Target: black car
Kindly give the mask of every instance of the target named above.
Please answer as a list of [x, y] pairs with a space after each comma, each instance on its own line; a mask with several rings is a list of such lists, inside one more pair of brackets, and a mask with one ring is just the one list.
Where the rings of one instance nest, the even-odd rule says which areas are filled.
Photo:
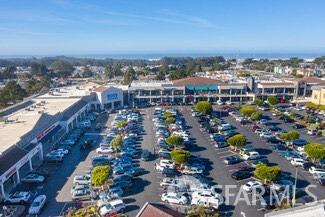
[[141, 159], [145, 161], [151, 160], [150, 159], [150, 152], [147, 150], [143, 150], [141, 155]]
[[140, 167], [135, 167], [134, 166], [132, 175], [135, 176], [139, 176], [145, 174], [146, 170]]
[[237, 172], [238, 171], [243, 171], [252, 172], [256, 169], [253, 167], [249, 166], [246, 166], [238, 168]]
[[315, 166], [316, 166], [316, 165], [310, 162], [305, 162], [303, 165], [303, 169], [307, 171], [308, 171], [310, 167]]
[[167, 167], [162, 170], [162, 175], [166, 177], [172, 177], [179, 176], [180, 174], [176, 169], [172, 168], [167, 168]]
[[234, 155], [227, 157], [224, 159], [224, 163], [228, 165], [234, 164], [244, 161], [237, 155]]
[[113, 179], [113, 181], [114, 183], [123, 181], [128, 182], [132, 182], [132, 176], [126, 175], [121, 175], [116, 177]]
[[270, 137], [272, 138], [268, 138], [267, 141], [267, 142], [275, 144], [284, 144], [285, 142], [275, 137]]
[[293, 128], [297, 129], [301, 129], [305, 128], [305, 126], [300, 124], [295, 124], [294, 123]]
[[240, 171], [237, 171], [231, 174], [231, 177], [236, 180], [240, 180], [248, 178], [252, 176], [252, 172], [243, 170], [238, 170]]

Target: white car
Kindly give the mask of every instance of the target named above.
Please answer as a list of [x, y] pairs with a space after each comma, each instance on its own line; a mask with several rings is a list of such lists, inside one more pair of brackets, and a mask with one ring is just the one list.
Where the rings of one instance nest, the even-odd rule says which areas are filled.
[[79, 185], [85, 184], [83, 185], [89, 184], [91, 180], [89, 179], [91, 179], [90, 175], [77, 175], [74, 177], [73, 184], [81, 184]]
[[162, 201], [174, 204], [177, 204], [184, 205], [188, 203], [188, 201], [187, 197], [186, 197], [182, 194], [180, 193], [168, 192], [163, 194], [162, 193], [161, 199]]
[[64, 154], [65, 155], [69, 153], [69, 150], [64, 148], [60, 148], [55, 150], [56, 152], [60, 152]]
[[28, 211], [28, 214], [31, 215], [35, 215], [40, 214], [41, 210], [44, 206], [46, 202], [46, 195], [40, 195], [36, 197], [33, 201]]
[[248, 152], [246, 153], [242, 156], [244, 160], [252, 160], [256, 159], [260, 157], [259, 153], [254, 151], [250, 151], [252, 152]]
[[116, 200], [111, 201], [106, 205], [102, 206], [99, 210], [100, 215], [103, 216], [107, 216], [111, 214], [118, 213], [123, 213], [126, 207], [123, 201], [124, 200], [118, 199]]
[[218, 198], [192, 198], [191, 203], [191, 205], [202, 206], [210, 208], [218, 209], [219, 206], [221, 202], [220, 201]]
[[261, 132], [260, 135], [261, 138], [268, 139], [273, 137], [272, 133], [268, 132]]
[[220, 197], [220, 195], [214, 191], [210, 190], [199, 190], [194, 192], [193, 192], [191, 196], [192, 196], [192, 199], [195, 198], [201, 199], [212, 198], [216, 199]]
[[170, 160], [163, 159], [159, 161], [161, 162], [158, 164], [162, 167], [174, 168], [175, 165], [174, 162]]
[[262, 183], [261, 183], [257, 181], [251, 181], [247, 182], [244, 186], [243, 184], [243, 188], [246, 192], [250, 192], [254, 190], [253, 189], [261, 188], [262, 187]]
[[100, 147], [96, 149], [96, 152], [99, 154], [110, 154], [114, 152], [114, 150], [112, 148], [108, 147]]
[[302, 165], [306, 162], [302, 159], [300, 158], [294, 158], [292, 159], [291, 160], [291, 164], [294, 166], [304, 166]]
[[320, 168], [315, 168], [317, 167], [313, 166], [309, 168], [309, 173], [313, 175], [318, 174], [325, 174], [325, 170]]
[[160, 186], [162, 187], [165, 187], [178, 186], [179, 182], [179, 180], [172, 178], [165, 178], [160, 182]]
[[6, 198], [5, 199], [6, 202], [15, 203], [25, 203], [29, 201], [30, 201], [32, 196], [30, 192], [16, 192], [12, 194], [11, 194]]
[[41, 183], [45, 181], [45, 177], [34, 173], [32, 173], [28, 175], [21, 179], [22, 182], [25, 183]]
[[220, 100], [218, 100], [217, 103], [219, 105], [223, 105], [224, 103]]
[[79, 190], [73, 191], [72, 195], [72, 199], [75, 200], [90, 200], [93, 196], [93, 194], [91, 190], [81, 189], [83, 190]]

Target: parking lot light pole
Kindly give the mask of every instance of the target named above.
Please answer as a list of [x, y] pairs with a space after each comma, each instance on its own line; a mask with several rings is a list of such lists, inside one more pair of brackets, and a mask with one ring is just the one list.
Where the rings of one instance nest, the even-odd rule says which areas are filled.
[[296, 167], [295, 176], [294, 190], [293, 188], [294, 192], [293, 193], [292, 206], [294, 207], [295, 206], [296, 198], [296, 191], [297, 181], [298, 167]]

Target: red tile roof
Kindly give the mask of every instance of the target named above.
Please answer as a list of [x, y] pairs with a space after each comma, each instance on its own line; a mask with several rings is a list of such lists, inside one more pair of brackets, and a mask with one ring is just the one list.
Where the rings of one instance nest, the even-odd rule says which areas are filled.
[[105, 86], [100, 86], [94, 89], [96, 93], [97, 92], [102, 92], [106, 90], [108, 88]]
[[147, 202], [142, 208], [139, 212], [136, 217], [184, 217], [186, 216], [182, 214], [169, 208], [163, 204], [153, 203], [149, 203]]
[[222, 81], [208, 78], [202, 77], [188, 77], [180, 79], [176, 80], [174, 80], [171, 82], [175, 85], [189, 85], [198, 86], [202, 86], [207, 85], [205, 86], [215, 85], [219, 85], [217, 84], [222, 83]]

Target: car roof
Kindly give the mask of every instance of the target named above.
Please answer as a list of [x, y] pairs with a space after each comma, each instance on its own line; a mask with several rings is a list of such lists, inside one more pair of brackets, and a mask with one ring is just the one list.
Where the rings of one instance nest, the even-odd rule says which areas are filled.
[[123, 200], [119, 199], [115, 200], [114, 200], [109, 203], [110, 205], [115, 206], [121, 204], [123, 204]]

